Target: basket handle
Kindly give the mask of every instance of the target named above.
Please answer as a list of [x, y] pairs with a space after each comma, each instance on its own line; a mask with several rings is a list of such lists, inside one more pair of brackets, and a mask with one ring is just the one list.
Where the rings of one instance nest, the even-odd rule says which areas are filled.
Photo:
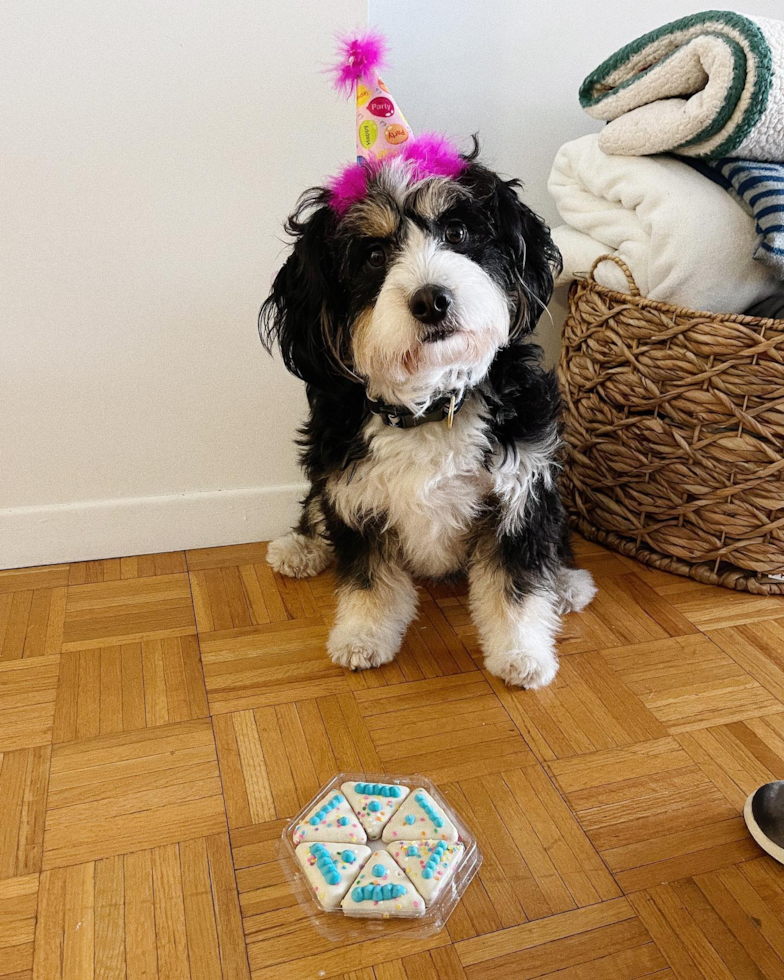
[[591, 268], [589, 274], [590, 279], [595, 282], [595, 272], [600, 263], [607, 261], [611, 261], [617, 265], [623, 272], [627, 280], [630, 295], [637, 296], [641, 295], [630, 269], [624, 261], [616, 255], [607, 254], [596, 259]]

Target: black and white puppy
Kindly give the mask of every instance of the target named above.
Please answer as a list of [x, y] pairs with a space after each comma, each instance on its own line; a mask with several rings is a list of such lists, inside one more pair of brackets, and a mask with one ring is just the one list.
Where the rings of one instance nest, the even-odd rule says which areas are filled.
[[471, 612], [482, 643], [487, 670], [510, 684], [536, 688], [550, 683], [558, 670], [555, 642], [561, 612], [585, 608], [596, 592], [590, 574], [574, 567], [557, 481], [559, 395], [556, 376], [540, 366], [541, 351], [528, 338], [550, 298], [560, 257], [543, 222], [517, 198], [518, 181], [505, 181], [478, 162], [476, 146], [456, 179], [436, 177], [414, 182], [405, 166], [392, 160], [369, 178], [367, 193], [340, 216], [331, 209], [328, 189], [307, 191], [286, 226], [295, 244], [260, 312], [260, 331], [268, 350], [277, 341], [287, 368], [306, 383], [310, 412], [301, 434], [302, 461], [311, 485], [298, 527], [269, 546], [268, 561], [286, 576], [312, 576], [335, 561], [339, 586], [338, 614], [327, 645], [334, 662], [358, 670], [392, 661], [417, 608], [414, 576], [438, 579], [468, 572]]

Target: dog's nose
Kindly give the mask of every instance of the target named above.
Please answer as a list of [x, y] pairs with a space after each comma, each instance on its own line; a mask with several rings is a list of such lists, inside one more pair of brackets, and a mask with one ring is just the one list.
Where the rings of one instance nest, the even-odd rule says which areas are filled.
[[410, 298], [409, 307], [412, 314], [419, 321], [426, 324], [436, 324], [444, 320], [453, 302], [452, 294], [447, 288], [439, 285], [428, 284], [416, 290]]

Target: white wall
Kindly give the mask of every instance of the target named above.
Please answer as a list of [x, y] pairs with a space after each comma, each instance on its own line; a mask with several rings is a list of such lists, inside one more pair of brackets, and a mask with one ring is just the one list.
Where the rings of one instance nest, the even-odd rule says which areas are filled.
[[[256, 314], [282, 250], [279, 226], [298, 195], [353, 154], [352, 109], [335, 97], [318, 68], [331, 58], [333, 31], [363, 24], [366, 0], [68, 0], [4, 0], [0, 22], [0, 568], [259, 539], [281, 531], [293, 515], [300, 479], [292, 439], [304, 405], [301, 386], [263, 354], [256, 335]], [[385, 76], [415, 128], [437, 128], [461, 136], [480, 131], [487, 159], [501, 170], [525, 178], [528, 201], [551, 221], [555, 216], [544, 187], [558, 145], [597, 127], [576, 104], [579, 82], [604, 56], [643, 31], [706, 5], [670, 0], [649, 4], [609, 0], [563, 0], [549, 5], [518, 0], [370, 0], [371, 19], [390, 35], [393, 66]], [[746, 0], [747, 12], [781, 17], [781, 0]], [[551, 358], [557, 349], [557, 332], [543, 334]]]
[[[415, 131], [433, 128], [461, 138], [479, 132], [485, 160], [501, 172], [524, 179], [526, 202], [553, 224], [558, 223], [557, 212], [545, 188], [554, 155], [563, 143], [598, 129], [602, 124], [589, 118], [580, 108], [577, 93], [583, 78], [610, 54], [644, 32], [689, 13], [717, 8], [716, 2], [696, 3], [685, 0], [659, 0], [655, 4], [622, 0], [557, 0], [549, 3], [530, 0], [369, 0], [370, 22], [385, 31], [392, 49], [391, 68], [385, 72], [385, 79]], [[550, 361], [556, 359], [565, 305], [565, 290], [560, 290], [552, 309], [554, 323], [543, 318], [538, 333]], [[784, 19], [783, 0], [744, 0], [740, 9], [747, 14]]]
[[124, 0], [120, 3], [5, 0], [0, 18], [0, 426], [0, 567], [258, 539], [283, 529], [293, 512], [300, 477], [292, 441], [304, 404], [301, 386], [263, 353], [256, 332], [256, 315], [282, 251], [281, 224], [301, 190], [319, 181], [353, 154], [352, 109], [336, 97], [319, 69], [332, 57], [332, 32], [366, 23], [366, 0]]

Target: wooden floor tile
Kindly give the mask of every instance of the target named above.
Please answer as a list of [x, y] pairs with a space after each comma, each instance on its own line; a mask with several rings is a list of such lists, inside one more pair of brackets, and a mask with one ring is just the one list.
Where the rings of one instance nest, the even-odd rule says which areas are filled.
[[188, 575], [183, 573], [132, 579], [118, 580], [68, 587], [62, 649], [66, 651], [129, 643], [144, 639], [156, 639], [193, 634], [196, 630]]
[[66, 588], [28, 590], [0, 593], [0, 662], [59, 654], [62, 644], [66, 597]]
[[0, 570], [0, 594], [16, 591], [31, 591], [41, 589], [51, 589], [67, 586], [69, 577], [69, 565], [65, 564], [16, 569]]
[[232, 784], [225, 789], [230, 826], [267, 822], [278, 817], [291, 817], [300, 805], [285, 744], [280, 729], [275, 706], [245, 711], [215, 717], [216, 739], [224, 784]]
[[576, 756], [601, 749], [633, 744], [662, 736], [667, 733], [656, 717], [624, 683], [622, 677], [610, 668], [602, 653], [572, 654], [563, 658], [558, 675], [550, 686], [541, 690], [527, 691], [508, 688], [494, 678], [489, 678], [495, 692], [540, 760], [545, 761]]
[[467, 649], [451, 627], [443, 611], [433, 599], [428, 597], [420, 603], [417, 618], [410, 628], [406, 638], [409, 647], [425, 677], [443, 676], [465, 671], [475, 671], [476, 666]]
[[70, 565], [68, 584], [72, 586], [116, 581], [122, 578], [121, 567], [121, 559], [115, 557], [114, 559], [94, 560], [74, 563]]
[[186, 552], [187, 565], [191, 572], [206, 569], [261, 563], [266, 561], [267, 543], [261, 542], [200, 549], [191, 549]]
[[223, 638], [208, 633], [199, 638], [211, 714], [216, 715], [227, 712], [291, 702], [333, 693], [343, 693], [349, 690], [348, 671], [332, 663], [326, 652], [326, 629], [321, 626], [311, 626], [252, 635]]
[[727, 589], [723, 591], [722, 601], [717, 601], [716, 587], [692, 583], [685, 587], [682, 580], [677, 579], [670, 585], [657, 587], [656, 591], [663, 596], [688, 620], [704, 632], [784, 617], [784, 597], [758, 595]]
[[458, 635], [462, 635], [464, 631], [469, 630], [475, 631], [471, 617], [467, 594], [457, 596], [449, 596], [435, 600], [451, 628]]
[[711, 631], [711, 639], [729, 656], [742, 667], [780, 702], [784, 702], [784, 620], [768, 620], [763, 622], [753, 623]]
[[44, 843], [43, 869], [51, 869], [224, 831], [226, 822], [211, 722], [205, 719], [63, 744], [53, 747]]
[[190, 576], [199, 633], [216, 633], [235, 636], [256, 632], [252, 627], [267, 626], [274, 632], [275, 624], [294, 622], [302, 626], [322, 624], [322, 620], [311, 591], [309, 581], [286, 579], [274, 573], [265, 560], [256, 563], [191, 571]]
[[25, 748], [50, 744], [60, 660], [59, 656], [48, 656], [0, 663], [0, 752], [8, 752], [18, 748]]
[[33, 980], [108, 980], [116, 977], [152, 980], [187, 980], [191, 977], [209, 980], [250, 980], [229, 846], [225, 835], [217, 834], [43, 872], [41, 880]]
[[630, 562], [623, 556], [612, 552], [593, 542], [574, 536], [572, 540], [574, 554], [577, 565], [590, 571], [594, 578], [608, 578], [621, 575], [629, 574], [630, 571], [639, 574], [642, 570], [638, 563]]
[[467, 600], [469, 592], [467, 576], [461, 575], [452, 579], [439, 581], [432, 581], [422, 580], [421, 585], [423, 591], [435, 602], [440, 605], [457, 600]]
[[187, 571], [187, 562], [185, 552], [181, 551], [162, 553], [125, 557], [121, 559], [121, 579], [136, 578], [173, 574]]
[[107, 734], [206, 717], [208, 708], [196, 636], [186, 636], [62, 653], [53, 735], [54, 743], [74, 741]]
[[213, 639], [234, 639], [247, 635], [268, 634], [293, 627], [320, 626], [324, 623], [313, 592], [314, 580], [289, 579], [274, 573], [266, 561], [266, 545], [241, 545], [188, 552], [188, 561], [198, 629], [201, 634], [211, 634]]
[[661, 723], [668, 733], [676, 733], [781, 711], [781, 703], [709, 638], [701, 634], [608, 650], [603, 656], [607, 662]]
[[673, 737], [668, 737], [624, 748], [608, 750], [570, 760], [560, 760], [549, 764], [558, 784], [582, 826], [624, 892], [629, 893], [656, 884], [723, 867], [757, 856], [756, 846], [747, 833], [742, 817]]
[[534, 757], [517, 729], [498, 703], [493, 704], [491, 687], [481, 673], [475, 671], [354, 692], [354, 698], [371, 738], [380, 762], [386, 770], [398, 772], [424, 772], [437, 781], [448, 781], [535, 764]]
[[784, 712], [762, 718], [752, 718], [742, 722], [681, 734], [677, 740], [713, 783], [740, 813], [748, 796], [757, 786], [784, 777]]
[[80, 585], [173, 574], [187, 572], [185, 553], [181, 551], [75, 563], [70, 566], [68, 585]]
[[337, 581], [333, 567], [327, 570], [309, 581], [310, 592], [324, 624], [329, 628], [333, 625], [337, 603], [336, 587]]
[[561, 629], [558, 636], [557, 647], [559, 659], [572, 654], [589, 652], [601, 649], [601, 644], [591, 627], [590, 621], [583, 614], [571, 613], [563, 616]]
[[[325, 646], [336, 608], [334, 569], [304, 581], [273, 574], [261, 543], [0, 572], [0, 980], [534, 980], [684, 980], [784, 977], [784, 868], [762, 855], [741, 820], [744, 800], [760, 783], [784, 777], [784, 599], [720, 590], [658, 571], [578, 538], [576, 559], [595, 576], [599, 595], [584, 613], [567, 615], [559, 642], [561, 670], [552, 686], [532, 692], [509, 688], [484, 670], [484, 655], [470, 613], [466, 581], [417, 583], [419, 611], [394, 660], [378, 669], [353, 673], [331, 663]], [[341, 770], [429, 776], [477, 835], [485, 861], [440, 934], [417, 940], [403, 922], [389, 922], [383, 935], [338, 916], [329, 937], [317, 929], [295, 897], [279, 858], [280, 835], [291, 816]]]
[[287, 821], [277, 820], [232, 831], [232, 854], [236, 874], [245, 933], [248, 937], [257, 935], [263, 938], [268, 925], [275, 926], [291, 915], [302, 920], [301, 912], [278, 859], [278, 850], [281, 834]]
[[[612, 576], [601, 578], [597, 595], [590, 605], [585, 618], [600, 648], [607, 648], [665, 638], [671, 634], [644, 607], [634, 594], [636, 589], [643, 598], [646, 594], [645, 587], [638, 583], [634, 576]], [[659, 611], [654, 607], [651, 612]]]
[[27, 874], [27, 875], [0, 880], [0, 977], [4, 980], [18, 980], [29, 977], [33, 964], [36, 916], [39, 882], [39, 874]]
[[0, 754], [0, 880], [37, 872], [41, 870], [44, 822], [49, 778], [51, 748], [47, 745], [26, 749], [20, 749]]
[[[466, 779], [443, 787], [447, 799], [475, 830], [485, 859], [479, 873], [480, 881], [496, 913], [500, 929], [620, 896], [620, 891], [597, 852], [542, 769], [537, 765]], [[472, 934], [477, 935], [485, 930], [484, 920], [472, 921]], [[470, 919], [472, 908], [470, 901], [466, 908]]]
[[782, 868], [767, 857], [669, 884], [661, 885], [631, 896], [630, 901], [676, 975], [691, 980], [735, 980], [747, 977], [781, 977], [784, 957], [784, 929], [780, 913], [784, 897]]
[[[627, 607], [629, 602], [641, 609], [649, 619], [654, 621], [669, 637], [675, 637], [699, 633], [698, 628], [679, 612], [675, 605], [656, 591], [651, 569], [647, 569], [635, 562], [629, 562], [635, 571], [618, 577], [610, 584], [615, 590], [622, 604]], [[599, 581], [606, 591], [603, 577]]]
[[666, 967], [666, 962], [627, 900], [619, 898], [607, 902], [507, 929], [497, 933], [457, 943], [456, 949], [468, 980], [482, 980], [486, 977], [520, 980], [528, 978], [557, 976], [559, 971], [582, 967], [582, 972], [575, 972], [574, 976], [618, 978], [644, 976]]
[[[395, 975], [379, 970], [390, 963], [396, 963], [401, 956], [404, 963], [408, 958], [422, 952], [439, 948], [448, 944], [444, 934], [424, 939], [415, 939], [408, 936], [395, 936], [395, 925], [390, 928], [391, 935], [383, 938], [373, 938], [359, 943], [329, 942], [311, 931], [301, 946], [293, 940], [293, 936], [301, 937], [298, 929], [287, 939], [249, 940], [248, 951], [253, 980], [328, 980], [335, 977], [344, 977], [346, 964], [354, 967], [347, 976], [354, 980], [357, 973], [360, 979], [367, 976], [366, 970], [372, 969], [376, 978]], [[304, 952], [310, 949], [314, 952], [292, 959], [284, 959], [286, 953]], [[404, 980], [408, 980], [408, 975], [404, 973]], [[308, 942], [312, 935], [314, 942]]]

